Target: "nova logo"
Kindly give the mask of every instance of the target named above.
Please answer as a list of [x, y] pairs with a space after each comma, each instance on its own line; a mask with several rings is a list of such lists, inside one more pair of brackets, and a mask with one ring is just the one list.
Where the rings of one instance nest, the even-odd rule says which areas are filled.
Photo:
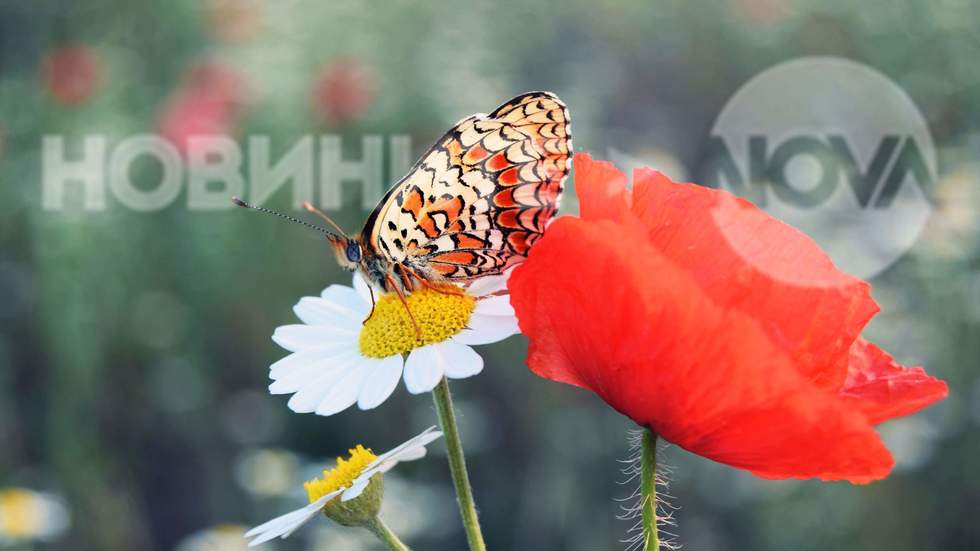
[[717, 118], [710, 138], [708, 172], [702, 181], [743, 197], [814, 238], [842, 269], [863, 278], [871, 278], [887, 268], [914, 244], [931, 211], [925, 192], [936, 181], [936, 155], [932, 139], [922, 115], [901, 88], [879, 72], [860, 64], [839, 58], [811, 57], [780, 64], [754, 77], [731, 98]]
[[[866, 166], [861, 166], [845, 135], [836, 134], [823, 137], [804, 135], [792, 137], [772, 148], [765, 135], [748, 136], [748, 174], [742, 174], [730, 151], [722, 138], [713, 136], [709, 145], [713, 172], [723, 180], [735, 194], [749, 199], [762, 208], [767, 205], [767, 186], [778, 200], [801, 209], [818, 208], [825, 204], [835, 192], [838, 185], [847, 184], [860, 208], [889, 208], [907, 178], [926, 188], [931, 187], [934, 181], [919, 146], [912, 136], [887, 135], [881, 140]], [[811, 163], [817, 171], [812, 177], [804, 173], [805, 169], [791, 172], [791, 168], [795, 162]], [[813, 180], [808, 184], [799, 180]]]

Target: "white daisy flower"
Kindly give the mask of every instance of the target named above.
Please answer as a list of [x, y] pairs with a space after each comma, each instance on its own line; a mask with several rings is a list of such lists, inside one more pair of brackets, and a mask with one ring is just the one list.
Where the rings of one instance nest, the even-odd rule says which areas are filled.
[[400, 462], [420, 459], [426, 455], [426, 446], [443, 435], [433, 425], [414, 438], [381, 455], [374, 455], [371, 450], [359, 445], [349, 450], [349, 459], [338, 458], [334, 468], [323, 471], [323, 477], [304, 483], [309, 501], [308, 505], [280, 516], [252, 529], [245, 534], [245, 538], [254, 538], [248, 545], [252, 547], [279, 537], [286, 538], [321, 511], [328, 517], [343, 525], [366, 525], [376, 518], [380, 507], [383, 490], [382, 475]]
[[497, 342], [519, 332], [517, 321], [506, 291], [507, 275], [483, 277], [458, 294], [423, 287], [405, 297], [421, 332], [421, 339], [404, 305], [395, 294], [379, 294], [372, 313], [371, 291], [360, 275], [355, 273], [352, 287], [331, 284], [319, 297], [303, 297], [293, 309], [303, 323], [278, 327], [272, 337], [275, 342], [292, 353], [271, 366], [270, 377], [274, 381], [269, 387], [271, 394], [293, 394], [287, 405], [295, 412], [333, 415], [355, 404], [362, 410], [375, 408], [390, 396], [403, 374], [407, 391], [417, 394], [431, 391], [444, 376], [457, 379], [476, 375], [483, 370], [483, 359], [470, 346]]
[[0, 493], [0, 544], [37, 541], [46, 542], [54, 541], [66, 532], [70, 524], [70, 516], [68, 510], [60, 498], [48, 493], [34, 491], [22, 488], [1, 488]]

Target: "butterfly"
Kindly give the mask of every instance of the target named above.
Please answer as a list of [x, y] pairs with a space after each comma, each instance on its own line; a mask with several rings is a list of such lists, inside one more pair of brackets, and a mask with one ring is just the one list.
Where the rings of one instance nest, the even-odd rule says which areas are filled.
[[[572, 146], [568, 108], [551, 92], [527, 92], [508, 101], [488, 114], [475, 114], [465, 118], [449, 129], [383, 197], [358, 234], [349, 236], [325, 214], [306, 203], [305, 207], [325, 220], [333, 230], [320, 229], [326, 236], [341, 267], [351, 271], [360, 271], [372, 287], [403, 296], [422, 286], [457, 289], [481, 277], [500, 274], [524, 260], [555, 214], [571, 164]], [[234, 199], [238, 205], [268, 211]]]

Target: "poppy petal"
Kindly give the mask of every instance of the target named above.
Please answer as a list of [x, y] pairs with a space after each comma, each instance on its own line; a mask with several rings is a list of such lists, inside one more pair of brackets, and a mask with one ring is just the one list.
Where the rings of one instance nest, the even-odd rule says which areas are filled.
[[841, 393], [845, 398], [853, 401], [867, 416], [872, 424], [877, 424], [893, 418], [912, 414], [946, 397], [948, 393], [948, 388], [945, 382], [930, 376], [920, 367], [905, 368], [899, 364], [889, 355], [871, 342], [859, 338], [851, 348], [847, 378]]
[[624, 214], [630, 212], [632, 203], [626, 176], [609, 161], [596, 161], [586, 154], [577, 154], [574, 158], [574, 162], [576, 194], [579, 200], [580, 213], [583, 219], [598, 219], [620, 220]]

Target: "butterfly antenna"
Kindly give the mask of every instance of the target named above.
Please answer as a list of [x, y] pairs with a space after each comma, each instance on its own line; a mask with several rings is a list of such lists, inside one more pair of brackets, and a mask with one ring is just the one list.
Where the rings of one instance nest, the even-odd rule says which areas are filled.
[[248, 203], [238, 197], [232, 197], [232, 202], [237, 206], [273, 215], [278, 217], [307, 227], [315, 230], [329, 236], [337, 236], [334, 232], [327, 229], [298, 219], [273, 210], [262, 207], [259, 207]]
[[304, 201], [303, 204], [304, 209], [318, 216], [337, 231], [341, 235], [346, 235], [343, 229], [323, 212], [315, 207], [308, 201]]

